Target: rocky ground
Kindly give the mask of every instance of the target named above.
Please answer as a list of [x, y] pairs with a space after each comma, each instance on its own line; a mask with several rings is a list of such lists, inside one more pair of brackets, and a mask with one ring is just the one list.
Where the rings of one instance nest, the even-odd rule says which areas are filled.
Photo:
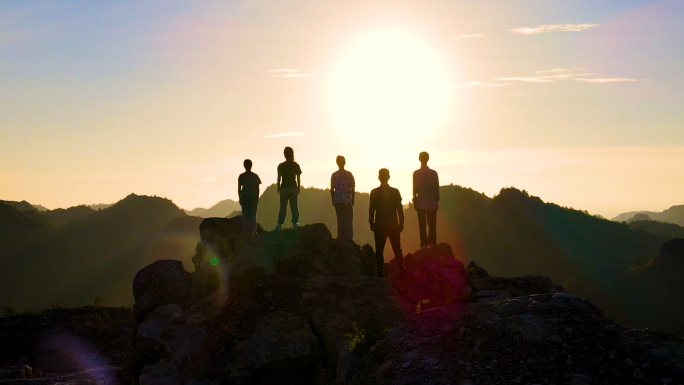
[[131, 309], [87, 306], [76, 308], [57, 308], [44, 311], [39, 314], [29, 314], [0, 318], [0, 384], [94, 384], [117, 383], [121, 368], [129, 359], [132, 352], [130, 344], [130, 335], [135, 326]]
[[[37, 316], [17, 316], [0, 320], [1, 366], [0, 383], [64, 383], [197, 385], [204, 384], [601, 384], [684, 384], [684, 341], [672, 335], [626, 328], [604, 318], [600, 310], [541, 276], [502, 278], [488, 276], [486, 270], [472, 263], [467, 268], [454, 257], [448, 244], [406, 255], [407, 278], [398, 278], [392, 261], [386, 265], [388, 278], [374, 277], [374, 250], [333, 239], [323, 224], [304, 226], [297, 231], [263, 232], [248, 241], [240, 237], [239, 219], [209, 218], [199, 227], [202, 241], [193, 260], [196, 272], [186, 272], [179, 261], [158, 261], [137, 273], [133, 285], [136, 302], [132, 312], [124, 309], [84, 308]], [[50, 349], [29, 347], [54, 335], [60, 336]]]

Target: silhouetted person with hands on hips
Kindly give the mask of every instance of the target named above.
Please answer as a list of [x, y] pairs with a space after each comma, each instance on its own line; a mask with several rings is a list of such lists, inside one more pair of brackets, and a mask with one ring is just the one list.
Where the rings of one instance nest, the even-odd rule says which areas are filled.
[[378, 178], [381, 183], [379, 187], [372, 190], [370, 196], [369, 219], [370, 227], [374, 234], [376, 249], [377, 276], [383, 277], [384, 260], [383, 253], [387, 238], [389, 238], [394, 254], [400, 276], [405, 277], [406, 271], [403, 265], [403, 257], [400, 240], [400, 234], [403, 230], [404, 226], [404, 218], [400, 192], [395, 188], [390, 187], [388, 183], [390, 176], [389, 170], [384, 168], [379, 170]]
[[342, 156], [338, 156], [336, 160], [339, 170], [333, 173], [331, 177], [331, 187], [330, 187], [332, 202], [336, 212], [338, 232], [338, 240], [346, 239], [351, 241], [353, 237], [353, 212], [352, 208], [354, 204], [355, 192], [355, 181], [352, 173], [344, 169], [347, 160]]
[[[427, 165], [430, 155], [426, 152], [419, 153], [419, 159], [422, 167], [413, 173], [413, 201], [416, 212], [417, 210], [420, 235], [420, 248], [434, 247], [436, 244], [436, 214], [440, 197], [439, 190], [439, 180], [437, 172], [431, 169]], [[429, 234], [426, 230], [426, 221], [429, 228]]]
[[288, 202], [291, 209], [293, 229], [299, 228], [298, 222], [299, 218], [298, 204], [297, 200], [301, 185], [300, 176], [302, 172], [299, 165], [294, 160], [294, 150], [290, 147], [285, 147], [284, 152], [285, 162], [278, 165], [277, 190], [280, 197], [280, 207], [276, 231], [280, 231], [285, 220]]
[[238, 190], [239, 202], [242, 208], [242, 232], [244, 236], [249, 237], [256, 235], [257, 223], [257, 208], [259, 197], [259, 185], [262, 183], [258, 175], [252, 172], [252, 160], [246, 159], [243, 164], [246, 171], [238, 176]]

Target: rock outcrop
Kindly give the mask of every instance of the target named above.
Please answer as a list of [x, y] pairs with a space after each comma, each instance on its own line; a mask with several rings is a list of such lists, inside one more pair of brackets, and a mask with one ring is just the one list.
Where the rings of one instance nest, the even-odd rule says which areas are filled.
[[[193, 274], [186, 272], [178, 261], [158, 261], [142, 269], [135, 278], [135, 325], [130, 311], [127, 328], [107, 326], [116, 320], [106, 315], [114, 311], [88, 309], [80, 329], [54, 337], [45, 349], [25, 357], [0, 355], [0, 384], [157, 384], [162, 385], [237, 384], [503, 384], [684, 384], [684, 340], [661, 332], [628, 329], [604, 317], [600, 309], [541, 276], [493, 277], [472, 261], [467, 267], [455, 258], [447, 244], [406, 255], [407, 277], [397, 276], [393, 261], [386, 263], [387, 278], [373, 276], [374, 252], [368, 244], [360, 247], [350, 242], [338, 242], [322, 224], [278, 232], [261, 232], [252, 239], [241, 239], [238, 219], [210, 219], [202, 227], [204, 244], [198, 245]], [[24, 322], [15, 317], [0, 321], [0, 343], [21, 346], [42, 346], [15, 332]], [[92, 354], [84, 340], [72, 337], [76, 333], [92, 338], [101, 355]], [[71, 352], [83, 352], [75, 367], [56, 346]], [[104, 336], [118, 343], [116, 353], [105, 341]], [[93, 357], [118, 357], [97, 361]], [[123, 337], [129, 344], [119, 344]]]

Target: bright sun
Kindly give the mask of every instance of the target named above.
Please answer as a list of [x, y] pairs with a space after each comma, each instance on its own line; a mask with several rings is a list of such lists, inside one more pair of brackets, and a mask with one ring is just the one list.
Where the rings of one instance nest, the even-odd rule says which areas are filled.
[[333, 121], [341, 136], [355, 142], [395, 145], [403, 141], [419, 142], [430, 137], [438, 126], [445, 121], [451, 101], [449, 82], [443, 63], [437, 55], [418, 38], [401, 32], [385, 31], [368, 36], [350, 49], [332, 72], [328, 105]]

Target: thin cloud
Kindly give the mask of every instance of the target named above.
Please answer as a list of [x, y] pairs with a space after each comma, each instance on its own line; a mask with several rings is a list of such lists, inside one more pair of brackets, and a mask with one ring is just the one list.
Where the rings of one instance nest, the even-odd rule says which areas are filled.
[[212, 176], [208, 176], [204, 178], [201, 181], [202, 184], [208, 184], [217, 182], [217, 179]]
[[292, 136], [300, 136], [304, 134], [303, 132], [285, 132], [287, 133], [282, 133], [274, 134], [266, 136], [266, 138], [274, 138]]
[[520, 82], [525, 83], [550, 83], [558, 81], [577, 81], [591, 83], [604, 83], [627, 82], [643, 81], [647, 79], [616, 78], [592, 77], [600, 74], [596, 73], [592, 73], [581, 67], [575, 67], [571, 68], [557, 68], [549, 70], [545, 70], [535, 71], [535, 76], [529, 76], [501, 77], [493, 79], [497, 81]]
[[582, 78], [580, 79], [576, 79], [579, 81], [593, 83], [606, 83], [627, 82], [633, 82], [644, 81], [648, 79], [643, 79], [621, 78]]
[[470, 34], [472, 35], [468, 35], [454, 36], [453, 39], [456, 40], [472, 38], [480, 38], [486, 36], [483, 34]]
[[293, 73], [300, 72], [300, 70], [287, 68], [281, 68], [277, 69], [273, 69], [266, 72], [268, 73]]
[[302, 72], [301, 70], [288, 68], [282, 68], [278, 69], [275, 69], [267, 71], [272, 77], [283, 78], [296, 78], [309, 77], [313, 75], [311, 74]]
[[592, 24], [587, 23], [583, 24], [565, 24], [543, 25], [536, 27], [523, 27], [512, 29], [510, 30], [519, 34], [528, 35], [539, 34], [557, 32], [578, 32], [598, 27], [600, 24]]
[[311, 74], [299, 73], [290, 73], [288, 74], [276, 75], [273, 77], [284, 78], [295, 78], [308, 77], [312, 76]]
[[457, 87], [465, 88], [484, 87], [502, 87], [507, 85], [507, 83], [491, 83], [483, 82], [472, 81], [461, 84]]
[[499, 77], [501, 78], [496, 78], [493, 80], [500, 81], [525, 82], [532, 83], [549, 83], [553, 80], [542, 77]]

